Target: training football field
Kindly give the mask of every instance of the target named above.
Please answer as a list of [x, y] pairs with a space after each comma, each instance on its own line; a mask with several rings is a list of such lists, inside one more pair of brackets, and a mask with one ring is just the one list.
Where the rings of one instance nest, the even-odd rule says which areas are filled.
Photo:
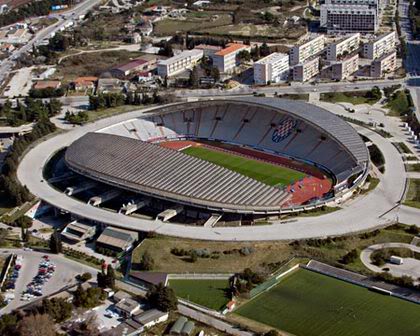
[[218, 311], [224, 308], [229, 301], [229, 280], [207, 280], [209, 279], [200, 280], [171, 279], [168, 285], [175, 290], [176, 295], [180, 297], [201, 305]]
[[247, 158], [233, 154], [210, 149], [203, 147], [190, 147], [181, 151], [184, 153], [213, 163], [254, 179], [271, 186], [279, 185], [280, 186], [286, 186], [304, 177], [304, 173], [280, 166], [260, 161]]
[[389, 336], [404, 335], [409, 336], [420, 335], [420, 305], [370, 291], [358, 286], [307, 270], [301, 269], [283, 279], [277, 286], [255, 298], [238, 309], [235, 313], [245, 317], [285, 331], [295, 335], [304, 336], [369, 336], [374, 335]]

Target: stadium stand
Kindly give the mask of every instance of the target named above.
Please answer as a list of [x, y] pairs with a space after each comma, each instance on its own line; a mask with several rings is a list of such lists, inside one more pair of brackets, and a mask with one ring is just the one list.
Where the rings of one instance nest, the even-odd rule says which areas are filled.
[[[144, 142], [160, 143], [173, 140], [216, 141], [215, 144], [236, 145], [232, 150], [242, 155], [248, 155], [261, 160], [275, 162], [320, 178], [324, 175], [318, 170], [321, 169], [332, 176], [335, 195], [342, 193], [353, 187], [353, 182], [366, 175], [369, 159], [368, 153], [363, 141], [352, 127], [340, 118], [321, 108], [302, 102], [271, 98], [246, 97], [227, 100], [215, 100], [184, 103], [163, 107], [155, 113], [114, 125], [83, 137], [70, 146], [66, 157], [71, 168], [79, 172], [87, 170], [96, 172], [99, 178], [100, 172], [95, 171], [100, 163], [109, 168], [101, 173], [108, 174], [106, 178], [101, 175], [101, 181], [111, 178], [117, 185], [133, 183], [138, 186], [132, 189], [168, 199], [190, 203], [192, 197], [198, 199], [196, 203], [209, 208], [217, 208], [226, 202], [231, 211], [237, 206], [241, 207], [241, 211], [274, 211], [282, 204], [291, 204], [285, 193], [276, 188], [269, 187], [236, 173], [202, 160], [190, 158], [182, 153], [167, 152], [156, 146], [147, 146]], [[142, 170], [142, 177], [147, 175], [150, 179], [139, 181], [140, 176], [126, 172], [128, 162], [135, 162]], [[71, 148], [79, 147], [83, 144], [88, 155], [82, 156]], [[96, 161], [90, 160], [89, 155], [97, 157], [91, 147], [105, 154]], [[113, 153], [121, 142], [130, 149], [120, 153]], [[146, 155], [151, 147], [156, 154], [155, 160]], [[109, 159], [114, 154], [120, 158], [117, 162]], [[327, 190], [321, 190], [317, 196], [321, 197]], [[207, 180], [208, 175], [215, 179], [211, 183]], [[114, 135], [113, 140], [103, 134]], [[108, 165], [108, 161], [113, 161], [114, 167]], [[310, 184], [317, 181], [304, 180]], [[320, 188], [328, 188], [325, 183]], [[162, 174], [174, 174], [167, 177]], [[158, 179], [163, 177], [164, 183]]]

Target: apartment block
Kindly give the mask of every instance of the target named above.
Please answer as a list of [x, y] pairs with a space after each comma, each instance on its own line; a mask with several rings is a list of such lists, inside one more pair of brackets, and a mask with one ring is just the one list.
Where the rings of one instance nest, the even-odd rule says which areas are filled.
[[217, 46], [204, 44], [200, 44], [196, 46], [195, 45], [194, 49], [201, 50], [203, 50], [204, 56], [208, 57], [212, 57], [215, 53], [221, 50], [222, 50], [222, 48], [221, 46]]
[[310, 58], [315, 56], [319, 53], [323, 51], [325, 47], [325, 41], [324, 36], [321, 35], [302, 44], [298, 46], [294, 46], [290, 52], [290, 64], [295, 65], [303, 63]]
[[187, 50], [180, 53], [170, 58], [163, 60], [158, 61], [157, 70], [159, 76], [163, 77], [167, 76], [169, 77], [173, 76], [193, 67], [198, 63], [203, 56], [203, 50], [198, 50], [194, 49], [192, 50]]
[[338, 42], [328, 45], [327, 50], [327, 60], [333, 61], [337, 61], [342, 56], [346, 54], [350, 54], [359, 48], [360, 42], [360, 33], [355, 33], [345, 37], [345, 38]]
[[273, 53], [265, 57], [254, 63], [254, 82], [257, 84], [266, 84], [269, 82], [278, 82], [287, 79], [289, 72], [289, 55], [281, 53]]
[[246, 50], [247, 52], [251, 51], [251, 46], [247, 45], [235, 43], [228, 43], [227, 47], [215, 53], [211, 56], [213, 60], [213, 65], [218, 68], [221, 73], [227, 73], [232, 72], [235, 67], [239, 64], [237, 55], [242, 51]]
[[370, 59], [375, 59], [380, 57], [386, 54], [390, 53], [396, 49], [396, 32], [389, 32], [378, 37], [374, 40], [363, 45], [363, 57]]
[[397, 66], [397, 56], [396, 51], [394, 51], [379, 58], [373, 61], [372, 65], [371, 66], [371, 76], [377, 78], [382, 78], [388, 73], [394, 72]]
[[293, 80], [297, 81], [301, 81], [303, 82], [307, 81], [318, 74], [320, 72], [319, 65], [319, 57], [317, 57], [313, 59], [297, 65], [293, 68]]
[[335, 80], [339, 80], [339, 81], [347, 79], [349, 77], [357, 71], [359, 66], [359, 56], [356, 52], [356, 54], [352, 55], [341, 61], [332, 63], [331, 66], [331, 79]]
[[362, 0], [358, 1], [354, 0], [343, 1], [335, 0], [326, 0], [325, 4], [321, 5], [320, 26], [326, 29], [328, 33], [339, 33], [346, 32], [351, 33], [355, 32], [364, 33], [376, 33], [379, 27], [378, 15], [378, 4], [376, 0]]

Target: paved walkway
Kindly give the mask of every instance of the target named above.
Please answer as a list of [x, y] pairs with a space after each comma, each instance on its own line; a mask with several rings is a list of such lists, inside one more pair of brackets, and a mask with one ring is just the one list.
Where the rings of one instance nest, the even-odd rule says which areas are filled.
[[374, 265], [371, 261], [371, 254], [376, 251], [386, 248], [404, 248], [412, 250], [414, 252], [420, 253], [420, 247], [409, 244], [403, 243], [384, 243], [370, 246], [362, 251], [360, 255], [361, 260], [364, 265], [373, 272], [378, 273], [383, 272], [383, 268], [389, 268], [389, 273], [395, 276], [400, 277], [404, 275], [410, 276], [417, 280], [420, 276], [420, 260], [412, 258], [403, 258], [405, 262], [401, 265], [398, 265], [390, 263], [387, 263], [380, 267]]

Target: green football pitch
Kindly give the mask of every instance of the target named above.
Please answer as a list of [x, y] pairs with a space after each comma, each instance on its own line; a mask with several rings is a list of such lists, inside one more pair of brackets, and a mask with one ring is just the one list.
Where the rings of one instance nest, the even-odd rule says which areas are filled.
[[279, 185], [280, 186], [286, 186], [304, 177], [304, 173], [290, 169], [285, 167], [247, 158], [234, 154], [217, 151], [202, 147], [190, 147], [183, 150], [182, 152], [187, 154], [213, 163], [254, 179], [271, 186]]
[[174, 289], [176, 295], [180, 297], [209, 308], [219, 311], [228, 303], [229, 299], [228, 295], [229, 285], [229, 280], [193, 280], [175, 279], [169, 281], [169, 286]]
[[284, 279], [275, 287], [257, 297], [238, 309], [234, 313], [295, 335], [304, 336], [369, 336], [373, 335], [390, 336], [402, 335], [409, 336], [420, 335], [420, 305], [392, 297], [379, 294], [358, 286], [307, 270], [300, 269]]

